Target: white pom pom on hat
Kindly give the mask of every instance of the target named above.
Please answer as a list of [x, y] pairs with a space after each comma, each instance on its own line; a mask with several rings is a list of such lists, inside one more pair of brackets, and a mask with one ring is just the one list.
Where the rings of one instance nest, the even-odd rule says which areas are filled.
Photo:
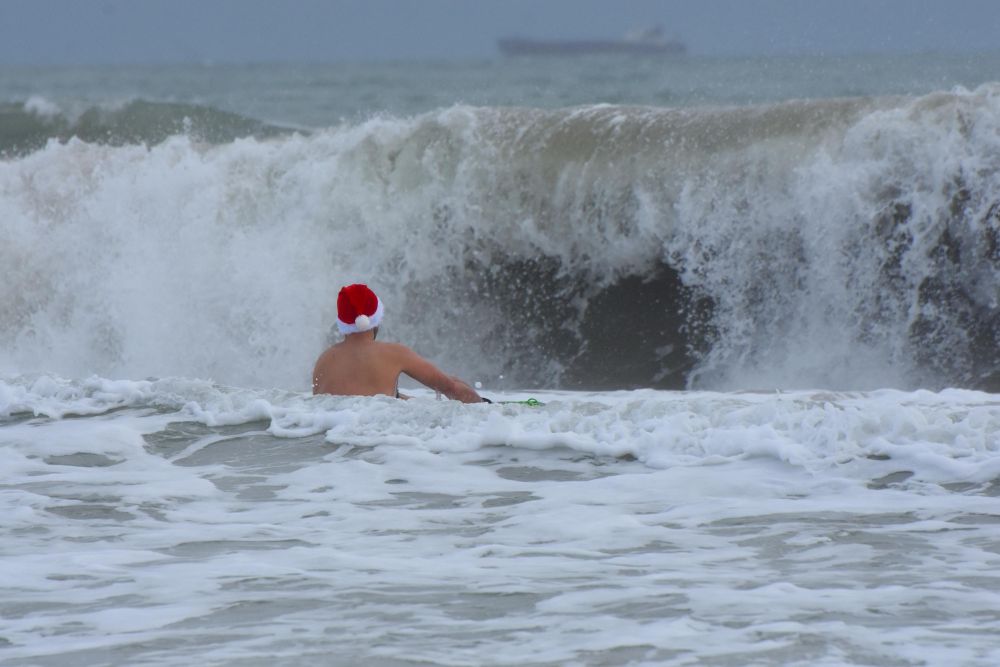
[[366, 331], [371, 328], [370, 320], [368, 316], [362, 314], [357, 316], [354, 323], [359, 331]]

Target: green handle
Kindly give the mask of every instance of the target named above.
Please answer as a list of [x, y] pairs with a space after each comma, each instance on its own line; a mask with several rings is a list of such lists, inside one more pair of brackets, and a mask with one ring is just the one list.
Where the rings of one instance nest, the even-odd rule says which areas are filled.
[[511, 405], [515, 404], [520, 405], [525, 405], [531, 407], [538, 407], [546, 405], [534, 398], [530, 398], [520, 401], [502, 401], [498, 403], [505, 405]]

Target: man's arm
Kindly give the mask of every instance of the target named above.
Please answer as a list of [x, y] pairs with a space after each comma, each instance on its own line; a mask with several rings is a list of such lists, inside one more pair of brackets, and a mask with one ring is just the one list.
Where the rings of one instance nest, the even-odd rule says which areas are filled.
[[458, 378], [447, 375], [431, 363], [406, 346], [398, 345], [401, 370], [409, 376], [428, 387], [440, 392], [451, 399], [467, 403], [483, 402], [481, 398], [473, 388]]

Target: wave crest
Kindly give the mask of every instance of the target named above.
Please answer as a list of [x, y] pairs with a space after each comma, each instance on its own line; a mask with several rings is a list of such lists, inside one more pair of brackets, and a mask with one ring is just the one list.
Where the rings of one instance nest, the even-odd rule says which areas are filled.
[[44, 147], [50, 140], [65, 141], [73, 137], [87, 142], [117, 146], [131, 144], [156, 145], [173, 136], [186, 135], [198, 141], [216, 144], [227, 143], [243, 137], [267, 138], [289, 133], [289, 129], [271, 125], [233, 113], [199, 105], [148, 101], [139, 99], [115, 106], [92, 106], [79, 113], [69, 113], [44, 98], [33, 97], [22, 103], [0, 103], [0, 158], [22, 156]]
[[601, 106], [564, 110], [456, 107], [409, 119], [381, 118], [306, 135], [205, 145], [182, 133], [152, 147], [69, 141], [0, 164], [0, 188], [8, 242], [0, 250], [9, 281], [0, 286], [0, 371], [198, 376], [241, 385], [307, 386], [308, 369], [330, 335], [337, 287], [364, 280], [379, 292], [388, 309], [386, 332], [467, 376], [525, 387], [757, 387], [1000, 386], [1000, 86], [921, 97], [801, 101], [756, 108], [681, 110]]

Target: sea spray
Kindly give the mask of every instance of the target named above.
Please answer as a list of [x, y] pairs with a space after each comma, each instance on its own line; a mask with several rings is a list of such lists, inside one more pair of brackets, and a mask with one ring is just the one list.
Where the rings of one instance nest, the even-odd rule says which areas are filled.
[[200, 105], [146, 101], [142, 99], [127, 100], [118, 103], [88, 106], [82, 109], [64, 109], [57, 104], [41, 96], [33, 96], [22, 103], [0, 103], [0, 157], [21, 156], [44, 147], [50, 139], [65, 141], [72, 137], [88, 142], [115, 145], [142, 143], [149, 145], [158, 144], [177, 134], [185, 134], [200, 142], [227, 143], [239, 138], [251, 136], [261, 138], [289, 134], [293, 129], [263, 123], [237, 114]]
[[114, 145], [69, 138], [0, 163], [0, 266], [0, 373], [47, 371], [71, 376], [200, 377], [243, 386], [306, 388], [313, 359], [332, 338], [335, 290], [345, 282], [368, 281], [387, 304], [386, 336], [407, 342], [455, 372], [486, 379], [504, 375], [510, 386], [625, 387], [998, 387], [1000, 316], [1000, 88], [990, 86], [920, 97], [796, 101], [761, 107], [676, 109], [600, 105], [562, 110], [454, 107], [410, 118], [379, 117], [303, 135], [207, 142], [192, 134]]

